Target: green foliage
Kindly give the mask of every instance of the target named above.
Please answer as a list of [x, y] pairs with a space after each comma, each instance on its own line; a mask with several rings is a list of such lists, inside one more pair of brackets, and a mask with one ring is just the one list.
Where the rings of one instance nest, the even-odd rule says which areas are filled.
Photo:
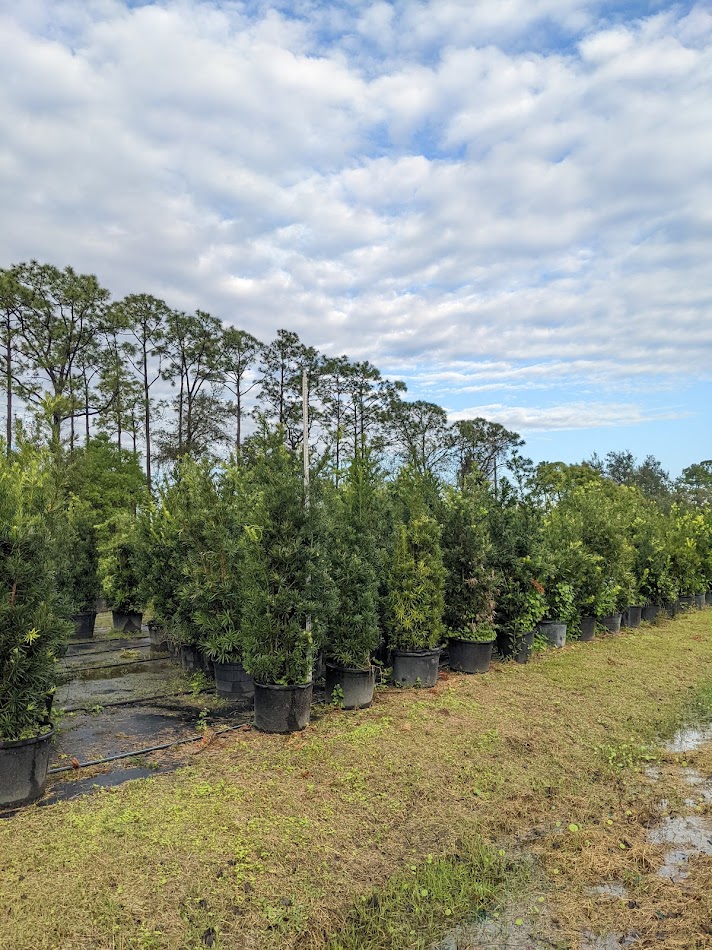
[[417, 650], [433, 648], [442, 642], [445, 631], [443, 622], [445, 577], [440, 541], [441, 533], [440, 527], [425, 505], [420, 483], [408, 473], [401, 476], [401, 498], [407, 501], [408, 519], [396, 525], [392, 559], [387, 581], [387, 625], [389, 645], [392, 649]]
[[488, 508], [495, 502], [486, 486], [470, 476], [465, 482], [461, 491], [450, 489], [446, 490], [442, 512], [443, 532], [442, 536], [443, 558], [446, 572], [444, 622], [449, 637], [467, 640], [488, 640], [494, 637], [495, 588], [496, 576], [490, 562], [492, 543], [489, 535]]
[[32, 459], [25, 457], [21, 465], [13, 460], [0, 459], [0, 740], [14, 740], [35, 734], [46, 715], [45, 698], [54, 690], [56, 683], [56, 658], [60, 646], [71, 633], [72, 625], [68, 622], [69, 604], [57, 593], [53, 538], [60, 502], [50, 461], [42, 452]]
[[139, 592], [141, 585], [139, 570], [139, 541], [135, 520], [126, 511], [119, 511], [100, 527], [103, 538], [100, 548], [99, 571], [102, 587], [112, 609], [123, 613], [139, 612], [143, 609]]
[[675, 601], [679, 592], [673, 569], [670, 524], [670, 514], [663, 511], [656, 503], [640, 499], [632, 524], [632, 537], [635, 554], [634, 571], [641, 601], [645, 603], [662, 604]]
[[220, 662], [236, 662], [242, 659], [243, 560], [250, 489], [250, 482], [245, 470], [233, 465], [213, 473], [205, 464], [186, 463], [182, 469], [181, 477], [190, 484], [190, 535], [185, 539], [181, 581], [177, 593], [177, 616], [186, 620], [191, 634], [208, 656]]
[[495, 625], [500, 634], [515, 637], [534, 629], [546, 612], [544, 589], [539, 579], [543, 574], [545, 567], [541, 537], [541, 511], [530, 500], [517, 498], [508, 488], [500, 493], [499, 503], [488, 508], [489, 533], [492, 540], [490, 559], [496, 575], [496, 592]]
[[137, 458], [132, 452], [118, 449], [105, 435], [90, 439], [87, 445], [76, 449], [67, 461], [65, 480], [71, 491], [76, 497], [89, 504], [95, 513], [95, 525], [102, 525], [120, 510], [134, 515], [138, 507], [146, 503], [147, 497], [145, 478]]
[[382, 560], [378, 542], [378, 528], [385, 516], [385, 503], [378, 472], [368, 451], [354, 456], [339, 491], [330, 492], [325, 500], [330, 510], [329, 568], [336, 598], [336, 608], [327, 625], [324, 647], [329, 657], [342, 666], [360, 668], [369, 666], [371, 653], [377, 648], [380, 640], [379, 607], [379, 576]]
[[58, 517], [56, 538], [57, 575], [56, 580], [59, 591], [69, 600], [73, 613], [77, 613], [95, 610], [99, 593], [97, 531], [95, 525], [95, 514], [89, 503], [74, 496], [70, 496], [65, 512]]
[[709, 559], [710, 537], [709, 518], [699, 511], [686, 505], [674, 504], [671, 509], [669, 520], [668, 539], [671, 562], [671, 572], [680, 594], [687, 595], [705, 591], [709, 583]]
[[247, 527], [244, 561], [244, 588], [245, 608], [243, 622], [244, 665], [258, 682], [281, 685], [301, 684], [310, 681], [314, 655], [327, 618], [334, 613], [334, 598], [324, 548], [324, 518], [320, 500], [313, 496], [307, 506], [299, 458], [284, 446], [282, 429], [273, 432], [263, 429], [246, 447], [256, 486]]

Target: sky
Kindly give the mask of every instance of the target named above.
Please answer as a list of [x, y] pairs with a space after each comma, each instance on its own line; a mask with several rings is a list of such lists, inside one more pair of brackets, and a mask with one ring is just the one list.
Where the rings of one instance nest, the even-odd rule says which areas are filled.
[[481, 415], [521, 432], [531, 458], [573, 462], [614, 449], [656, 455], [672, 473], [712, 455], [712, 12], [709, 3], [601, 2], [594, 0], [299, 0], [164, 0], [0, 0], [0, 267], [32, 259], [95, 274], [114, 296], [150, 292], [179, 310], [201, 308], [268, 341], [283, 326], [326, 353], [370, 360], [387, 376], [406, 380], [409, 397], [439, 402], [454, 420]]

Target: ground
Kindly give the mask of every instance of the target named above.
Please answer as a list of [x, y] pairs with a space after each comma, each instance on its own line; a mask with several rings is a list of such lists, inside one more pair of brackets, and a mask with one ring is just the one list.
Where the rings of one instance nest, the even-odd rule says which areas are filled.
[[[712, 749], [704, 734], [694, 748], [664, 745], [682, 724], [712, 719], [712, 609], [655, 625], [542, 654], [526, 666], [496, 664], [485, 676], [442, 675], [434, 690], [379, 690], [373, 708], [356, 713], [326, 708], [306, 732], [287, 738], [239, 730], [180, 750], [179, 768], [44, 808], [30, 807], [0, 825], [0, 947], [15, 950], [114, 948], [182, 948], [341, 950], [417, 947], [556, 947], [634, 947], [712, 948], [712, 858], [702, 846], [685, 864], [685, 874], [661, 875], [671, 848], [669, 819], [694, 815], [706, 829]], [[176, 763], [174, 751], [150, 760], [162, 769]], [[486, 923], [471, 923], [486, 910]]]

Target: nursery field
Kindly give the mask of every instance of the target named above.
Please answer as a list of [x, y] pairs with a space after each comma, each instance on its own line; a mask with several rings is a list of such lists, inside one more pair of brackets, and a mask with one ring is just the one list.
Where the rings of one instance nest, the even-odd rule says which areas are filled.
[[[325, 950], [432, 947], [454, 950], [479, 947], [712, 947], [712, 824], [706, 829], [712, 774], [712, 744], [668, 744], [681, 725], [712, 721], [712, 609], [540, 654], [525, 666], [497, 662], [481, 677], [441, 673], [434, 689], [378, 689], [372, 708], [351, 712], [323, 706], [305, 732], [284, 737], [240, 730], [181, 749], [178, 768], [48, 807], [28, 807], [0, 825], [0, 947], [15, 950], [110, 948], [219, 948]], [[687, 863], [669, 852], [683, 847], [669, 830], [694, 821], [702, 843]], [[160, 756], [139, 764], [166, 765]]]

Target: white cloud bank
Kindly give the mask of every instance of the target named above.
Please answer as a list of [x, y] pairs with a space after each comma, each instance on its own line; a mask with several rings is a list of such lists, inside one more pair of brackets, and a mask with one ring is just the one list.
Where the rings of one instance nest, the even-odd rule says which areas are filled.
[[[703, 379], [712, 371], [710, 264], [712, 241], [712, 17], [702, 4], [668, 7], [643, 19], [607, 18], [607, 5], [589, 0], [513, 0], [509, 4], [462, 0], [406, 0], [365, 4], [172, 2], [128, 6], [118, 0], [27, 0], [0, 12], [0, 198], [3, 210], [0, 265], [34, 257], [95, 272], [116, 294], [150, 291], [183, 308], [202, 307], [265, 338], [286, 325], [316, 345], [412, 373], [419, 389], [443, 400], [490, 388], [536, 391], [547, 384], [546, 367], [561, 367], [573, 392], [635, 380], [638, 389], [659, 389], [658, 379]], [[583, 405], [528, 411], [514, 427], [592, 425]], [[610, 403], [610, 425], [633, 425], [636, 408]]]
[[689, 413], [672, 410], [648, 411], [634, 404], [593, 402], [595, 403], [571, 403], [543, 408], [494, 404], [472, 407], [449, 414], [451, 422], [481, 416], [520, 433], [577, 429], [630, 426], [657, 421], [679, 420], [686, 417]]

